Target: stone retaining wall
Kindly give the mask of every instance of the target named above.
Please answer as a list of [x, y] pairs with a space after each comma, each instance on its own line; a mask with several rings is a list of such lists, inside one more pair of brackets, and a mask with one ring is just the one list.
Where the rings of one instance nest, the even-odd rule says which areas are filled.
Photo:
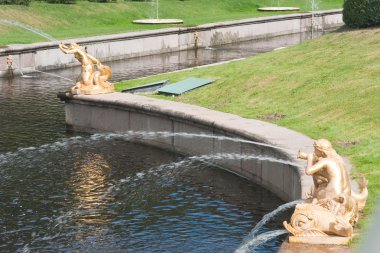
[[247, 143], [207, 138], [175, 136], [163, 138], [149, 139], [137, 138], [133, 141], [142, 142], [179, 153], [193, 155], [227, 154], [252, 155], [280, 159], [301, 166], [298, 167], [277, 162], [263, 161], [256, 159], [227, 159], [209, 160], [225, 169], [255, 182], [271, 191], [286, 201], [298, 199], [304, 196], [305, 192], [309, 190], [312, 182], [311, 177], [305, 176], [304, 170], [300, 168], [305, 166], [305, 161], [296, 160], [297, 151], [301, 149], [311, 152], [313, 141], [309, 138], [296, 132], [268, 123], [256, 120], [242, 118], [235, 115], [211, 110], [196, 106], [175, 102], [156, 99], [124, 93], [118, 93], [94, 95], [69, 96], [62, 92], [59, 97], [65, 101], [66, 121], [68, 128], [76, 131], [93, 132], [160, 131], [175, 133], [202, 133], [210, 135], [221, 135], [241, 138], [252, 141], [276, 146], [277, 148]]
[[[195, 44], [194, 33], [198, 32], [199, 37], [198, 46], [202, 47], [218, 45], [241, 41], [305, 32], [311, 29], [311, 21], [312, 17], [311, 13], [302, 13], [298, 14], [294, 14], [230, 21], [207, 24], [194, 27], [187, 27], [171, 28], [147, 31], [125, 33], [121, 34], [92, 37], [72, 40], [63, 40], [64, 43], [75, 42], [87, 47], [88, 52], [102, 61], [109, 61], [181, 50], [192, 49]], [[8, 68], [6, 64], [6, 57], [11, 54], [14, 59], [14, 73], [19, 73], [21, 68], [24, 73], [31, 72], [35, 69], [42, 71], [52, 69], [56, 69], [78, 65], [78, 61], [71, 55], [66, 55], [62, 53], [58, 47], [58, 42], [45, 42], [26, 45], [10, 45], [9, 47], [0, 49], [0, 76], [4, 76], [8, 75]], [[314, 23], [319, 25], [321, 29], [330, 29], [343, 25], [341, 10], [320, 11], [315, 18]]]

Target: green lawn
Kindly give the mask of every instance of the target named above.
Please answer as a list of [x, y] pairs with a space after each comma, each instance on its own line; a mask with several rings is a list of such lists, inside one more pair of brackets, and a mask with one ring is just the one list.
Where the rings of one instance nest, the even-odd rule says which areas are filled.
[[[57, 39], [61, 39], [127, 32], [132, 31], [170, 27], [169, 25], [143, 25], [133, 24], [132, 19], [155, 18], [155, 2], [121, 1], [115, 3], [97, 3], [79, 0], [76, 4], [65, 5], [61, 4], [50, 4], [43, 2], [33, 1], [30, 6], [0, 5], [0, 19], [9, 19], [24, 23], [51, 35]], [[270, 12], [258, 12], [256, 7], [277, 6], [278, 1], [274, 0], [187, 0], [183, 1], [175, 0], [159, 0], [159, 18], [177, 18], [185, 20], [183, 26], [192, 26], [206, 23], [229, 20], [233, 20], [268, 15], [277, 15], [280, 13]], [[47, 40], [42, 37], [17, 27], [0, 24], [0, 45], [20, 43], [29, 43]], [[288, 0], [279, 0], [280, 6], [296, 6], [301, 8], [301, 12], [309, 11], [311, 7], [310, 1]], [[344, 0], [320, 0], [319, 9], [328, 9], [341, 8]], [[290, 12], [282, 12], [282, 14]]]
[[365, 175], [369, 181], [369, 199], [364, 215], [370, 214], [374, 208], [374, 204], [380, 192], [380, 50], [380, 28], [372, 29], [331, 33], [320, 38], [281, 50], [274, 51], [247, 59], [222, 65], [154, 76], [144, 79], [127, 81], [116, 85], [118, 90], [128, 87], [160, 80], [169, 79], [171, 83], [190, 77], [195, 77], [215, 79], [215, 83], [174, 98], [161, 95], [151, 95], [154, 97], [198, 105], [212, 109], [236, 114], [246, 118], [264, 119], [268, 116], [275, 114], [286, 115], [281, 119], [271, 122], [303, 133], [315, 139], [328, 138], [334, 143], [338, 152], [350, 158], [354, 167], [353, 176]]

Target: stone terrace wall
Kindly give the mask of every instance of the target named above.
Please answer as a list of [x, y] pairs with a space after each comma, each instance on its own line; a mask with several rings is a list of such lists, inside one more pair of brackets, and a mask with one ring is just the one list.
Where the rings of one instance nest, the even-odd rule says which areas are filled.
[[[162, 131], [174, 133], [203, 133], [211, 135], [220, 135], [236, 137], [277, 146], [281, 149], [244, 143], [207, 138], [185, 138], [181, 136], [176, 136], [148, 140], [135, 138], [134, 141], [142, 142], [179, 153], [194, 155], [205, 155], [223, 153], [243, 154], [267, 156], [288, 161], [305, 167], [305, 162], [298, 161], [296, 157], [298, 150], [312, 151], [313, 140], [296, 132], [268, 123], [256, 120], [242, 118], [235, 115], [211, 110], [196, 106], [123, 93], [111, 93], [113, 94], [70, 96], [62, 92], [59, 96], [65, 102], [66, 122], [69, 129], [87, 132], [113, 132], [140, 131]], [[231, 172], [260, 184], [286, 201], [298, 199], [305, 196], [305, 192], [309, 190], [312, 182], [310, 177], [305, 176], [304, 170], [299, 167], [268, 161], [236, 159], [232, 160], [227, 159], [210, 161]]]
[[[230, 21], [207, 24], [194, 27], [186, 27], [172, 28], [101, 36], [61, 41], [67, 43], [75, 42], [87, 47], [88, 52], [97, 58], [102, 61], [109, 61], [162, 53], [190, 49], [195, 46], [194, 33], [198, 32], [199, 36], [198, 45], [201, 47], [212, 46], [241, 41], [305, 32], [310, 30], [311, 26], [311, 13], [301, 13], [299, 14], [294, 14]], [[24, 73], [31, 72], [35, 69], [42, 71], [52, 69], [56, 69], [79, 65], [78, 61], [71, 55], [66, 55], [62, 53], [58, 47], [58, 41], [56, 42], [46, 42], [27, 45], [10, 45], [9, 47], [0, 49], [0, 76], [4, 76], [8, 75], [8, 68], [6, 64], [6, 59], [8, 55], [12, 55], [14, 59], [15, 73], [20, 72], [20, 67]], [[320, 11], [315, 18], [315, 23], [320, 24], [323, 29], [329, 29], [341, 26], [343, 25], [342, 16], [342, 10]]]

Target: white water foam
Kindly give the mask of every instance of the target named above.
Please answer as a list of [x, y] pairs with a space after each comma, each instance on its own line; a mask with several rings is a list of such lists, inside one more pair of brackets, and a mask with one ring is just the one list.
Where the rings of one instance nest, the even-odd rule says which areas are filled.
[[275, 231], [270, 231], [259, 235], [252, 240], [235, 251], [235, 253], [240, 253], [255, 252], [255, 248], [268, 241], [281, 235], [288, 233], [288, 231], [284, 230], [273, 230]]
[[293, 207], [298, 204], [303, 202], [304, 201], [300, 199], [282, 205], [277, 208], [273, 211], [265, 215], [264, 216], [256, 225], [251, 231], [244, 241], [243, 242], [235, 252], [235, 253], [239, 253], [248, 252], [249, 248], [254, 245], [258, 239], [262, 235], [256, 236], [256, 235], [259, 230], [271, 219], [283, 211]]
[[97, 139], [120, 138], [124, 138], [129, 139], [134, 137], [136, 138], [151, 139], [162, 138], [177, 137], [192, 138], [196, 137], [200, 138], [215, 139], [223, 141], [224, 140], [242, 143], [252, 144], [265, 147], [276, 149], [289, 151], [291, 149], [288, 149], [273, 145], [261, 142], [251, 141], [240, 138], [223, 136], [219, 135], [212, 135], [201, 133], [199, 134], [195, 133], [177, 132], [177, 133], [161, 131], [156, 132], [146, 131], [128, 131], [124, 133], [105, 133], [107, 134], [101, 133], [92, 135], [91, 138], [95, 140]]

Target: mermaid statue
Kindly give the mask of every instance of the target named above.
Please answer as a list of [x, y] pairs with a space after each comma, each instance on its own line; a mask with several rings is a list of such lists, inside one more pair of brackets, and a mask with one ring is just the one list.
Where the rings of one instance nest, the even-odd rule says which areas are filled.
[[289, 239], [290, 242], [316, 243], [319, 244], [347, 244], [352, 237], [353, 233], [353, 228], [358, 220], [359, 212], [363, 210], [368, 196], [367, 184], [367, 180], [363, 177], [359, 183], [360, 192], [356, 193], [351, 188], [351, 182], [342, 157], [337, 154], [328, 140], [324, 139], [319, 139], [314, 144], [314, 152], [309, 154], [299, 151], [298, 158], [307, 160], [307, 167], [305, 171], [307, 175], [311, 175], [313, 179], [313, 185], [304, 203], [297, 205], [291, 219], [290, 224], [284, 221], [285, 228], [293, 235]]

